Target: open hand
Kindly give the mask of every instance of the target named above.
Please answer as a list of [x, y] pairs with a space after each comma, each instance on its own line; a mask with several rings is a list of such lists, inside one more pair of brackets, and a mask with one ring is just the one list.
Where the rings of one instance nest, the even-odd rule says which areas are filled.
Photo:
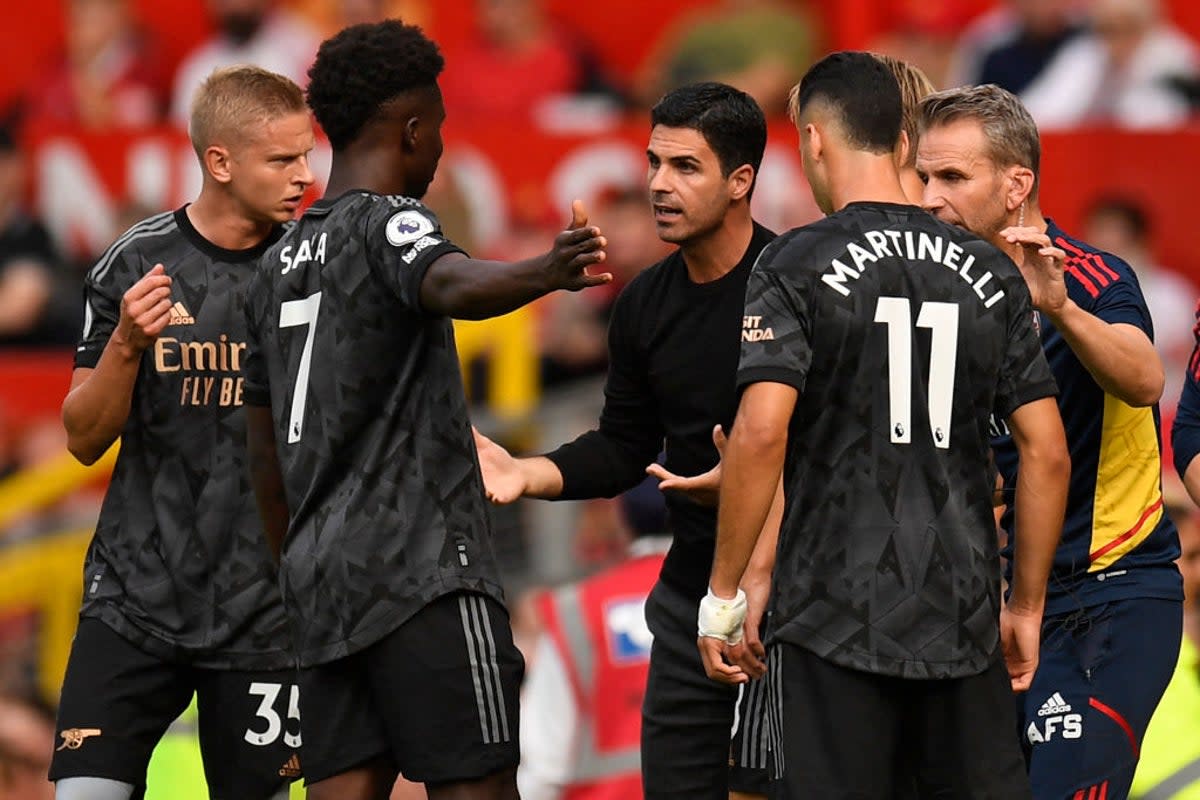
[[525, 489], [525, 478], [516, 459], [504, 448], [485, 436], [472, 425], [472, 430], [479, 458], [485, 492], [489, 500], [497, 504], [509, 504], [521, 497]]
[[[655, 463], [648, 466], [646, 472], [660, 481], [658, 488], [662, 491], [677, 491], [699, 505], [714, 507], [718, 505], [721, 474], [721, 460], [711, 469], [699, 475], [688, 477], [679, 476], [665, 469], [661, 464]], [[721, 424], [713, 428], [713, 441], [718, 451], [719, 459], [722, 458], [727, 439]]]

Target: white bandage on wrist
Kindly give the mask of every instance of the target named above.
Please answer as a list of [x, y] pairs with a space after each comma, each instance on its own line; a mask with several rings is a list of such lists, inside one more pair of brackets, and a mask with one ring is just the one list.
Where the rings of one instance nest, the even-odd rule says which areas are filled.
[[731, 644], [739, 644], [743, 636], [743, 627], [747, 611], [747, 602], [745, 593], [739, 588], [735, 597], [730, 600], [716, 596], [710, 588], [705, 597], [701, 599], [698, 616], [698, 630], [701, 637], [715, 638]]

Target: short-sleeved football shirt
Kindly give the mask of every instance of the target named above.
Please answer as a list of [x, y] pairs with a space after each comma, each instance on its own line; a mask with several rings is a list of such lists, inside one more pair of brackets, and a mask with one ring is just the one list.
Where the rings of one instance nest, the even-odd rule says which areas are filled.
[[982, 672], [993, 659], [998, 642], [1000, 569], [991, 499], [988, 422], [993, 411], [1003, 415], [1056, 389], [1033, 329], [1029, 293], [1015, 265], [996, 248], [913, 207], [880, 203], [854, 203], [823, 220], [785, 234], [765, 249], [748, 282], [738, 385], [765, 381], [791, 385], [800, 392], [789, 430], [785, 475], [786, 504], [773, 586], [773, 635], [841, 665], [874, 673], [921, 679], [962, 677]]
[[503, 600], [490, 540], [490, 522], [470, 426], [451, 321], [421, 309], [420, 286], [427, 269], [439, 257], [460, 250], [443, 236], [436, 216], [415, 199], [354, 191], [314, 204], [264, 257], [249, 312], [250, 347], [246, 367], [246, 402], [271, 406], [291, 521], [282, 552], [281, 583], [302, 667], [339, 659], [381, 639], [438, 596], [461, 590], [478, 591]]
[[159, 262], [172, 279], [170, 323], [141, 358], [128, 418], [121, 435], [121, 448], [85, 564], [83, 616], [98, 618], [145, 650], [164, 658], [185, 660], [196, 666], [220, 669], [280, 669], [293, 664], [278, 585], [249, 483], [246, 458], [243, 369], [246, 345], [245, 300], [259, 257], [283, 232], [278, 229], [256, 248], [232, 252], [212, 244], [194, 229], [184, 208], [145, 219], [119, 238], [88, 273], [85, 284], [85, 325], [74, 360], [77, 368], [95, 368], [118, 322], [123, 294]]

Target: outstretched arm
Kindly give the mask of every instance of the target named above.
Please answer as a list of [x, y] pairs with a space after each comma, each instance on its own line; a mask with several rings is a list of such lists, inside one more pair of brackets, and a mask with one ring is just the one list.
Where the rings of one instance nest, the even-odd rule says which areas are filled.
[[611, 282], [611, 273], [588, 275], [587, 268], [604, 260], [606, 241], [597, 227], [587, 225], [587, 217], [580, 202], [572, 203], [572, 220], [569, 228], [557, 236], [550, 251], [540, 256], [513, 263], [473, 259], [457, 252], [442, 256], [430, 265], [421, 282], [420, 299], [422, 308], [432, 313], [459, 319], [483, 319], [508, 313], [551, 291], [562, 289], [574, 291]]
[[273, 419], [270, 407], [246, 404], [245, 408], [247, 431], [247, 444], [250, 478], [269, 549], [275, 561], [279, 562], [282, 546], [290, 521], [283, 479], [277, 453]]

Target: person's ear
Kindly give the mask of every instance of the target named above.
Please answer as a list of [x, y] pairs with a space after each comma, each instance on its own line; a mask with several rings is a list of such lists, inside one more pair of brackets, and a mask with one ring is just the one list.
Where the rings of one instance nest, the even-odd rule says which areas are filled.
[[730, 190], [730, 197], [734, 200], [739, 200], [748, 195], [754, 183], [755, 171], [753, 167], [748, 164], [744, 164], [736, 169], [729, 175], [727, 179]]
[[416, 150], [420, 135], [420, 118], [415, 116], [408, 119], [405, 124], [402, 139], [403, 144], [406, 150], [412, 151]]
[[898, 167], [902, 167], [908, 164], [912, 149], [912, 143], [908, 135], [907, 131], [902, 129], [899, 136], [895, 149], [895, 161]]
[[232, 160], [230, 152], [226, 147], [219, 145], [211, 145], [204, 150], [202, 161], [205, 171], [219, 183], [226, 184], [232, 182], [231, 165]]
[[823, 153], [823, 138], [819, 129], [814, 124], [810, 123], [803, 128], [801, 136], [801, 146], [807, 148], [806, 153], [808, 158], [815, 162], [821, 160]]
[[1006, 207], [1010, 212], [1015, 210], [1028, 200], [1032, 192], [1034, 184], [1034, 172], [1028, 167], [1013, 166], [1008, 169], [1005, 182], [1004, 194]]

